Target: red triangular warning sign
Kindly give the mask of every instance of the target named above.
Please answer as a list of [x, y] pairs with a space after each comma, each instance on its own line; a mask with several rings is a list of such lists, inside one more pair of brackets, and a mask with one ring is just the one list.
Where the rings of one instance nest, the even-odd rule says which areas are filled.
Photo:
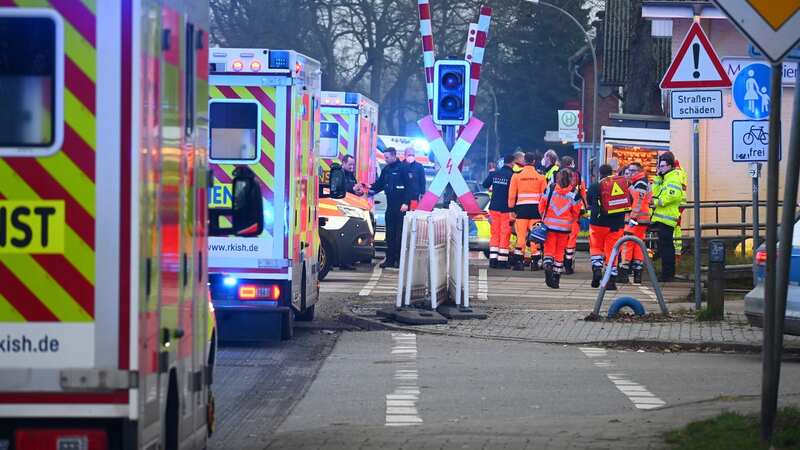
[[699, 23], [693, 23], [671, 63], [659, 86], [663, 89], [699, 88], [723, 88], [731, 86], [731, 81], [724, 69], [717, 54]]

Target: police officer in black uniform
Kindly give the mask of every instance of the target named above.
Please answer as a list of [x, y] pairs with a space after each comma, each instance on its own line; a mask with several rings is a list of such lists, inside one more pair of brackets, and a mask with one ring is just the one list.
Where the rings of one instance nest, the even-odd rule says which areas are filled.
[[407, 178], [406, 170], [404, 164], [398, 160], [395, 149], [389, 146], [383, 153], [387, 164], [382, 171], [378, 180], [370, 187], [369, 194], [373, 195], [381, 191], [385, 192], [387, 203], [385, 215], [387, 248], [386, 253], [386, 259], [380, 264], [381, 268], [391, 267], [399, 268], [400, 251], [404, 213], [408, 210], [409, 199], [405, 183]]

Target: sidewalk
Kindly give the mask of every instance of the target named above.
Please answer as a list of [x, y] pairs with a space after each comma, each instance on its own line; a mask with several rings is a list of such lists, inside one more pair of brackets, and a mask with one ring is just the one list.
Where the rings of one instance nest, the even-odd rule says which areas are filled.
[[[472, 261], [470, 288], [471, 306], [485, 310], [489, 317], [485, 320], [452, 321], [443, 325], [408, 326], [392, 322], [383, 322], [376, 315], [376, 310], [394, 304], [397, 282], [397, 271], [383, 271], [374, 288], [365, 295], [356, 296], [351, 299], [343, 315], [345, 319], [365, 327], [386, 328], [469, 337], [517, 340], [561, 344], [642, 343], [677, 344], [688, 346], [707, 346], [721, 349], [761, 349], [763, 330], [749, 326], [743, 313], [744, 305], [742, 300], [726, 301], [726, 318], [720, 322], [701, 322], [687, 318], [669, 322], [643, 322], [587, 321], [583, 320], [592, 310], [599, 290], [590, 287], [590, 273], [586, 261], [579, 261], [574, 275], [561, 277], [561, 289], [556, 290], [545, 287], [543, 272], [517, 272], [506, 270], [489, 269], [484, 261]], [[647, 282], [644, 286], [621, 285], [619, 291], [606, 293], [600, 314], [604, 316], [615, 298], [622, 296], [631, 296], [641, 301], [648, 313], [660, 313], [655, 295]], [[687, 282], [675, 282], [661, 287], [671, 313], [689, 311], [695, 306], [690, 301], [691, 284]], [[800, 337], [785, 335], [785, 346], [790, 349], [800, 349]]]

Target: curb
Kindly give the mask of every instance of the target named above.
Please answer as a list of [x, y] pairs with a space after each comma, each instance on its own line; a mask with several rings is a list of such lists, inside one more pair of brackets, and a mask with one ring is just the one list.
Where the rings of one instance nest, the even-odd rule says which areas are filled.
[[[746, 353], [761, 353], [762, 346], [753, 344], [708, 342], [694, 342], [690, 343], [678, 341], [646, 340], [605, 340], [565, 341], [501, 336], [449, 333], [445, 331], [415, 328], [385, 322], [378, 319], [372, 319], [354, 314], [346, 305], [338, 318], [344, 322], [358, 327], [366, 331], [399, 331], [412, 333], [466, 338], [483, 339], [558, 345], [593, 345], [604, 346], [609, 348], [620, 347], [630, 348], [655, 347], [661, 350], [671, 350], [678, 352], [723, 353], [727, 352]], [[783, 351], [784, 355], [800, 355], [800, 347], [784, 347]], [[713, 347], [713, 351], [707, 350]]]

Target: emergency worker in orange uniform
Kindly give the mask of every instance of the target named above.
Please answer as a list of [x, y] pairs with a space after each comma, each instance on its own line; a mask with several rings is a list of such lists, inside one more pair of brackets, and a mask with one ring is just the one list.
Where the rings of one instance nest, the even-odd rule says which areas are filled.
[[[515, 219], [516, 247], [512, 256], [512, 266], [514, 270], [524, 270], [524, 255], [528, 232], [534, 225], [540, 221], [539, 204], [542, 194], [548, 185], [544, 176], [537, 172], [535, 168], [535, 156], [531, 153], [525, 153], [525, 166], [522, 171], [512, 176], [508, 196], [508, 207], [513, 210], [511, 217]], [[531, 256], [531, 270], [539, 270], [540, 251], [537, 244], [530, 243]]]
[[[587, 203], [591, 211], [589, 240], [590, 244], [590, 255], [593, 274], [591, 287], [599, 287], [602, 277], [604, 264], [610, 260], [612, 250], [618, 239], [622, 236], [625, 223], [625, 212], [608, 214], [604, 209], [601, 200], [601, 185], [602, 179], [612, 176], [613, 170], [609, 164], [599, 166], [599, 173], [601, 180], [591, 185], [587, 193]], [[606, 286], [606, 290], [616, 290], [616, 280], [617, 270], [616, 261], [612, 261], [611, 278]]]
[[563, 167], [554, 176], [554, 183], [550, 184], [542, 195], [542, 199], [539, 205], [539, 209], [544, 224], [547, 228], [547, 237], [544, 244], [544, 251], [543, 266], [545, 270], [545, 280], [547, 286], [555, 289], [559, 288], [560, 276], [564, 269], [564, 256], [573, 226], [579, 219], [582, 207], [582, 201], [577, 192], [572, 185], [573, 179], [572, 171]]
[[491, 268], [509, 268], [509, 244], [511, 232], [511, 209], [508, 203], [508, 196], [510, 180], [514, 174], [513, 170], [515, 155], [505, 155], [503, 159], [504, 166], [490, 172], [482, 184], [484, 188], [491, 189], [492, 194], [489, 207], [489, 214], [491, 226], [491, 231], [489, 255], [489, 264]]
[[[640, 163], [635, 162], [628, 165], [629, 189], [632, 200], [632, 208], [624, 230], [624, 235], [633, 235], [644, 241], [650, 222], [650, 205], [652, 194], [647, 174]], [[641, 284], [644, 258], [641, 247], [633, 242], [629, 242], [623, 245], [619, 270], [617, 281], [624, 284], [629, 283], [629, 273], [633, 272], [635, 284]]]
[[[586, 205], [587, 192], [585, 184], [581, 178], [581, 174], [576, 168], [575, 160], [569, 156], [564, 156], [561, 160], [561, 167], [570, 169], [572, 179], [570, 187], [576, 192], [576, 196], [580, 197], [581, 201], [582, 210], [587, 210]], [[577, 240], [580, 230], [579, 218], [573, 224], [569, 237], [566, 248], [564, 260], [564, 274], [574, 274], [574, 257], [577, 244]]]

